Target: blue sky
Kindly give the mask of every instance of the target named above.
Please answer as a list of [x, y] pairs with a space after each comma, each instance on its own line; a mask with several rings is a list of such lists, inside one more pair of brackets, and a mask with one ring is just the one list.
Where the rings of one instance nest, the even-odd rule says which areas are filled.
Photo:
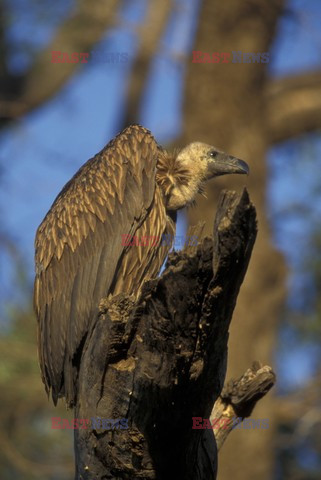
[[[36, 229], [61, 188], [82, 164], [97, 152], [118, 132], [122, 117], [128, 75], [137, 47], [136, 34], [124, 27], [112, 29], [98, 45], [104, 50], [128, 53], [128, 62], [118, 64], [88, 63], [65, 86], [62, 91], [43, 106], [25, 117], [17, 124], [3, 132], [0, 137], [0, 164], [2, 168], [0, 199], [0, 211], [2, 227], [14, 240], [25, 259], [30, 283], [33, 276], [33, 241]], [[268, 193], [269, 213], [273, 226], [275, 244], [284, 252], [292, 272], [289, 281], [290, 290], [289, 301], [294, 301], [309, 284], [309, 279], [301, 275], [297, 252], [307, 247], [310, 238], [302, 234], [320, 219], [321, 200], [319, 181], [321, 143], [319, 135], [314, 134], [274, 147], [269, 153], [270, 180]], [[200, 4], [199, 0], [180, 0], [167, 27], [148, 76], [148, 82], [140, 114], [140, 122], [150, 128], [160, 143], [166, 143], [174, 139], [182, 130], [182, 83], [186, 74], [184, 65], [177, 60], [180, 54], [188, 54], [192, 48]], [[275, 42], [271, 51], [269, 69], [273, 77], [302, 71], [321, 66], [320, 4], [318, 0], [302, 1], [296, 0], [288, 3], [289, 13], [281, 20]], [[53, 9], [41, 22], [32, 9], [22, 8], [23, 2], [17, 0], [11, 5], [14, 21], [7, 38], [15, 46], [10, 65], [13, 71], [25, 68], [31, 61], [29, 46], [40, 48], [49, 41], [57, 24], [74, 3], [67, 1], [61, 10]], [[287, 362], [292, 362], [295, 373], [291, 386], [295, 385], [314, 369], [315, 357], [297, 347], [296, 358], [287, 358]], [[16, 280], [9, 257], [2, 252], [0, 278], [2, 289], [1, 298], [6, 301], [14, 300], [14, 285]], [[125, 3], [119, 14], [129, 23], [136, 24], [143, 20], [147, 0], [134, 0]], [[284, 214], [295, 201], [309, 212], [302, 215]], [[5, 311], [3, 310], [0, 324], [6, 325]], [[314, 194], [314, 209], [310, 208]], [[307, 160], [301, 161], [303, 154]], [[49, 2], [43, 4], [48, 8]]]

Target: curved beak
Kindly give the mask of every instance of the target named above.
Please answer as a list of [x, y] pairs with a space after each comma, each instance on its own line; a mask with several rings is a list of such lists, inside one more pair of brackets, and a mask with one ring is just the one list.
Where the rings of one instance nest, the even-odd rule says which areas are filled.
[[222, 152], [218, 152], [217, 156], [210, 161], [208, 165], [210, 178], [217, 176], [228, 174], [249, 174], [249, 167], [247, 163], [242, 160]]

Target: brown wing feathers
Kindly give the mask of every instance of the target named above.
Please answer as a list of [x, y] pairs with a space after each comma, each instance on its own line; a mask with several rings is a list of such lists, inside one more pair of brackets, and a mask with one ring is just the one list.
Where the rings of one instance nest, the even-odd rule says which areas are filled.
[[[55, 404], [59, 395], [65, 394], [67, 404], [72, 405], [75, 399], [73, 363], [77, 351], [81, 346], [95, 316], [100, 298], [107, 295], [115, 274], [116, 268], [124, 254], [121, 239], [121, 234], [134, 234], [146, 218], [153, 202], [155, 189], [155, 175], [158, 147], [149, 131], [139, 126], [131, 126], [126, 129], [98, 154], [84, 165], [64, 188], [56, 199], [37, 232], [35, 244], [36, 248], [36, 274], [34, 294], [34, 302], [38, 320], [38, 333], [39, 355], [43, 379], [48, 392], [51, 388]], [[159, 226], [160, 231], [166, 227], [166, 215], [159, 220], [165, 224]]]

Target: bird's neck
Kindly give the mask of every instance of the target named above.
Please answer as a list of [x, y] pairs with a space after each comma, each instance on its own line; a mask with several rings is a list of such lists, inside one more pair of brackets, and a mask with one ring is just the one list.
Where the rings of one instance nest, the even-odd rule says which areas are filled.
[[163, 193], [167, 210], [178, 210], [187, 206], [194, 202], [195, 197], [198, 192], [199, 187], [197, 179], [181, 162], [177, 161], [177, 152], [171, 153], [161, 150], [159, 156], [157, 167], [156, 180]]
[[167, 210], [177, 210], [181, 209], [190, 205], [195, 201], [195, 197], [198, 192], [198, 186], [193, 181], [193, 184], [185, 185], [178, 185], [173, 187], [170, 193], [167, 198]]

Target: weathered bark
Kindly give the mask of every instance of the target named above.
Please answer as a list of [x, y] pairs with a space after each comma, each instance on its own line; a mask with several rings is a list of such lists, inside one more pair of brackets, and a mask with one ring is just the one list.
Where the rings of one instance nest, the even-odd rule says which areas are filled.
[[234, 420], [240, 422], [250, 416], [256, 404], [271, 388], [275, 382], [275, 375], [270, 366], [263, 366], [258, 362], [253, 362], [252, 367], [245, 372], [238, 380], [230, 380], [224, 387], [220, 395], [215, 404], [211, 414], [211, 422], [218, 426], [215, 430], [215, 437], [218, 451], [220, 450], [228, 435], [235, 425]]
[[[170, 254], [165, 272], [161, 277], [145, 284], [138, 302], [123, 294], [102, 302], [100, 315], [85, 348], [80, 368], [78, 399], [76, 409], [76, 418], [96, 419], [91, 421], [92, 428], [76, 430], [75, 439], [77, 479], [189, 479], [216, 479], [217, 452], [213, 430], [192, 429], [192, 417], [209, 418], [214, 404], [222, 389], [226, 371], [228, 331], [237, 296], [247, 268], [256, 235], [256, 217], [255, 210], [245, 190], [241, 196], [229, 191], [222, 196], [214, 227], [214, 241], [207, 237], [196, 247]], [[98, 429], [97, 419], [129, 419], [129, 429]]]

